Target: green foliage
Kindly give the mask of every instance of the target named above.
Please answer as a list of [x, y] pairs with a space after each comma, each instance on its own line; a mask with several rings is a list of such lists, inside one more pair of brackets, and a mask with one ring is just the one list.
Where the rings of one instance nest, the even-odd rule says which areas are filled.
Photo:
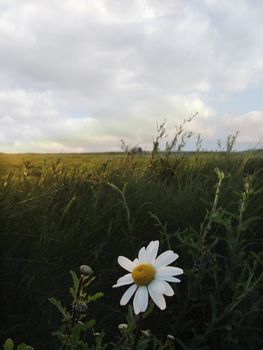
[[119, 329], [120, 333], [115, 342], [110, 343], [113, 349], [124, 350], [160, 350], [170, 350], [174, 349], [174, 342], [167, 338], [165, 340], [161, 339], [161, 340], [154, 336], [149, 329], [145, 330], [142, 328], [144, 320], [153, 312], [154, 308], [154, 304], [151, 302], [147, 310], [143, 315], [137, 316], [134, 315], [133, 309], [130, 305], [127, 312], [126, 317], [127, 324], [119, 324]]
[[[12, 339], [11, 338], [7, 338], [3, 346], [3, 350], [13, 350], [15, 349], [15, 345]], [[29, 350], [33, 349], [32, 347], [27, 345], [28, 344], [22, 343], [21, 343], [16, 346], [16, 350]]]
[[30, 346], [29, 348], [25, 343], [22, 343], [17, 346], [17, 350], [28, 350], [28, 347], [30, 350]]
[[5, 350], [13, 350], [14, 348], [14, 343], [12, 339], [10, 338], [6, 339], [6, 340], [3, 347], [4, 349]]
[[71, 320], [71, 316], [69, 312], [67, 312], [66, 308], [62, 306], [60, 301], [55, 299], [56, 298], [51, 297], [47, 300], [49, 300], [49, 302], [53, 304], [58, 310], [63, 318], [63, 321], [67, 321]]
[[52, 297], [48, 299], [58, 310], [61, 315], [61, 321], [60, 326], [57, 331], [53, 332], [53, 335], [57, 337], [61, 349], [69, 349], [90, 350], [94, 348], [97, 349], [103, 349], [102, 342], [102, 337], [95, 337], [95, 341], [93, 345], [88, 339], [95, 336], [93, 330], [96, 323], [94, 319], [87, 319], [88, 304], [95, 301], [103, 296], [103, 293], [96, 293], [93, 295], [89, 295], [86, 291], [87, 288], [95, 278], [90, 275], [86, 276], [82, 275], [78, 278], [76, 273], [71, 270], [70, 272], [72, 279], [73, 286], [70, 289], [70, 293], [72, 297], [72, 310], [68, 312], [66, 308], [62, 306], [61, 302]]
[[[71, 271], [72, 285], [68, 294], [69, 279], [67, 271], [78, 268], [84, 261], [88, 261], [96, 273], [97, 279], [89, 278], [80, 294], [81, 301], [87, 304], [89, 318], [80, 320], [84, 325], [75, 322], [71, 335], [79, 348], [84, 349], [83, 343], [94, 349], [99, 349], [108, 344], [108, 349], [121, 347], [127, 335], [127, 345], [136, 330], [128, 319], [131, 334], [122, 335], [116, 327], [125, 320], [122, 311], [127, 310], [118, 304], [123, 291], [110, 288], [120, 275], [117, 265], [118, 254], [134, 258], [141, 246], [153, 239], [160, 239], [162, 250], [171, 248], [179, 254], [179, 264], [185, 271], [181, 284], [175, 286], [175, 297], [167, 299], [167, 309], [161, 313], [157, 308], [143, 322], [143, 328], [151, 330], [151, 340], [140, 335], [140, 340], [145, 348], [160, 349], [165, 345], [169, 349], [166, 337], [168, 333], [175, 337], [174, 348], [195, 350], [214, 349], [238, 350], [259, 349], [263, 341], [261, 328], [263, 303], [262, 290], [263, 253], [262, 249], [263, 185], [263, 157], [259, 154], [211, 153], [175, 154], [171, 151], [169, 155], [155, 152], [153, 156], [96, 156], [66, 156], [57, 162], [55, 158], [45, 162], [30, 155], [29, 163], [14, 162], [19, 168], [12, 167], [12, 175], [2, 171], [3, 176], [0, 182], [0, 203], [1, 315], [1, 335], [3, 339], [11, 337], [17, 341], [25, 340], [39, 350], [56, 349], [58, 339], [68, 345], [71, 340], [64, 337], [67, 323], [71, 321], [72, 310], [67, 308], [77, 296], [79, 277]], [[56, 338], [48, 336], [58, 323], [62, 328]], [[94, 326], [102, 335], [94, 336]], [[104, 297], [100, 299], [97, 290], [104, 292]], [[89, 340], [85, 339], [85, 333], [90, 334]], [[66, 321], [60, 323], [58, 316]], [[7, 169], [11, 169], [11, 159]]]

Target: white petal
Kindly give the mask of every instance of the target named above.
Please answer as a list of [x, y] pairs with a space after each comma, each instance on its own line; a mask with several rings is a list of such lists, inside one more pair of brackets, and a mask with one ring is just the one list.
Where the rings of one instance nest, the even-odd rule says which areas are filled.
[[157, 280], [156, 279], [152, 281], [148, 286], [148, 288], [150, 288], [153, 292], [158, 293], [162, 293], [162, 295], [165, 291], [165, 284], [164, 286], [163, 281]]
[[162, 294], [169, 296], [173, 296], [174, 294], [174, 290], [172, 288], [167, 282], [164, 281], [162, 282], [165, 286], [165, 292]]
[[118, 283], [116, 284], [111, 287], [116, 288], [121, 287], [127, 285], [131, 283]]
[[157, 240], [158, 241], [153, 241], [152, 243], [146, 251], [146, 258], [149, 263], [153, 263], [157, 255], [159, 247], [159, 241]]
[[147, 257], [147, 253], [154, 243], [154, 241], [151, 241], [146, 248], [145, 251], [143, 258], [144, 259], [139, 259], [140, 263], [144, 262], [148, 262]]
[[149, 288], [150, 285], [148, 285], [148, 288], [150, 296], [155, 304], [162, 310], [164, 310], [166, 307], [166, 303], [164, 297], [161, 293], [156, 293]]
[[129, 259], [123, 256], [119, 256], [118, 259], [118, 261], [119, 265], [125, 269], [130, 272], [132, 271], [134, 267], [134, 263]]
[[139, 287], [136, 292], [133, 300], [133, 305], [134, 311], [136, 315], [140, 313], [140, 307], [138, 297], [138, 292], [140, 287]]
[[181, 268], [170, 266], [166, 267], [162, 267], [158, 269], [157, 270], [156, 274], [156, 278], [159, 279], [159, 277], [166, 277], [175, 276], [183, 274], [183, 270]]
[[148, 304], [148, 291], [146, 286], [140, 286], [137, 291], [134, 298], [135, 299], [137, 300], [135, 302], [139, 307], [140, 312], [144, 312], [147, 308]]
[[152, 245], [155, 241], [151, 241], [146, 248], [147, 251]]
[[145, 258], [145, 247], [142, 247], [139, 252], [138, 255], [138, 259], [139, 261], [143, 261]]
[[178, 278], [170, 276], [166, 276], [168, 277], [158, 277], [157, 279], [162, 281], [166, 281], [170, 282], [179, 283], [182, 281], [178, 279]]
[[160, 267], [169, 265], [170, 264], [175, 261], [178, 257], [178, 254], [177, 254], [170, 250], [167, 251], [158, 256], [154, 263], [154, 265], [156, 268], [160, 268]]
[[122, 284], [122, 286], [125, 282], [125, 284], [129, 284], [133, 283], [133, 282], [132, 274], [130, 273], [128, 273], [117, 280], [117, 284]]
[[136, 290], [137, 289], [137, 285], [133, 284], [133, 285], [129, 287], [123, 295], [120, 301], [121, 306], [122, 305], [126, 305], [129, 301], [132, 296]]

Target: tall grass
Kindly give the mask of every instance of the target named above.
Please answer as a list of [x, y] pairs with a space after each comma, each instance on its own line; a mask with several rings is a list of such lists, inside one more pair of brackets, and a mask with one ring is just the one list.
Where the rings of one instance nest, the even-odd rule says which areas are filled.
[[156, 310], [146, 327], [151, 329], [160, 338], [172, 333], [176, 339], [176, 349], [259, 349], [263, 341], [261, 328], [263, 300], [262, 293], [262, 211], [263, 159], [259, 157], [247, 157], [243, 155], [221, 153], [207, 154], [199, 152], [190, 156], [156, 154], [152, 157], [123, 156], [113, 161], [110, 157], [96, 167], [78, 166], [68, 168], [59, 162], [48, 162], [40, 164], [26, 163], [10, 176], [5, 176], [0, 182], [1, 268], [1, 338], [13, 337], [17, 341], [25, 341], [40, 349], [55, 348], [54, 339], [48, 336], [56, 327], [57, 315], [47, 301], [51, 295], [68, 302], [68, 271], [86, 263], [92, 267], [97, 277], [93, 289], [103, 291], [105, 296], [89, 311], [97, 321], [97, 328], [105, 330], [108, 341], [112, 340], [117, 332], [117, 325], [123, 321], [123, 309], [118, 304], [122, 292], [111, 288], [119, 273], [116, 261], [118, 254], [133, 258], [144, 243], [159, 238], [163, 249], [172, 247], [179, 255], [180, 265], [186, 272], [179, 287], [175, 287], [176, 295], [168, 301], [168, 308], [162, 312]]

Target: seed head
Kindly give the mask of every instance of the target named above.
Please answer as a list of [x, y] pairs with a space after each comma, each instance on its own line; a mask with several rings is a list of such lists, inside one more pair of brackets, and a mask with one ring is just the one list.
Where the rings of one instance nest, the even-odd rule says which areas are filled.
[[92, 273], [93, 271], [91, 267], [87, 265], [81, 265], [80, 268], [80, 273], [84, 275], [88, 275]]

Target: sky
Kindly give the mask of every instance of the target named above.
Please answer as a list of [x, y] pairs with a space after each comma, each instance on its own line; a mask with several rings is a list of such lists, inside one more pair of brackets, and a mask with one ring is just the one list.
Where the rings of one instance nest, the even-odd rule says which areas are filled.
[[217, 149], [217, 140], [220, 138], [223, 148], [228, 135], [239, 132], [235, 148], [239, 150], [256, 147], [263, 148], [263, 0], [55, 0], [0, 0], [0, 152], [86, 152], [121, 151], [121, 138], [129, 146], [139, 145], [145, 150], [151, 150], [157, 126], [166, 120], [166, 135], [164, 142], [171, 140], [179, 124], [193, 114], [199, 113], [185, 128], [194, 133], [186, 149], [194, 149], [198, 133], [203, 140], [202, 147], [207, 150]]

